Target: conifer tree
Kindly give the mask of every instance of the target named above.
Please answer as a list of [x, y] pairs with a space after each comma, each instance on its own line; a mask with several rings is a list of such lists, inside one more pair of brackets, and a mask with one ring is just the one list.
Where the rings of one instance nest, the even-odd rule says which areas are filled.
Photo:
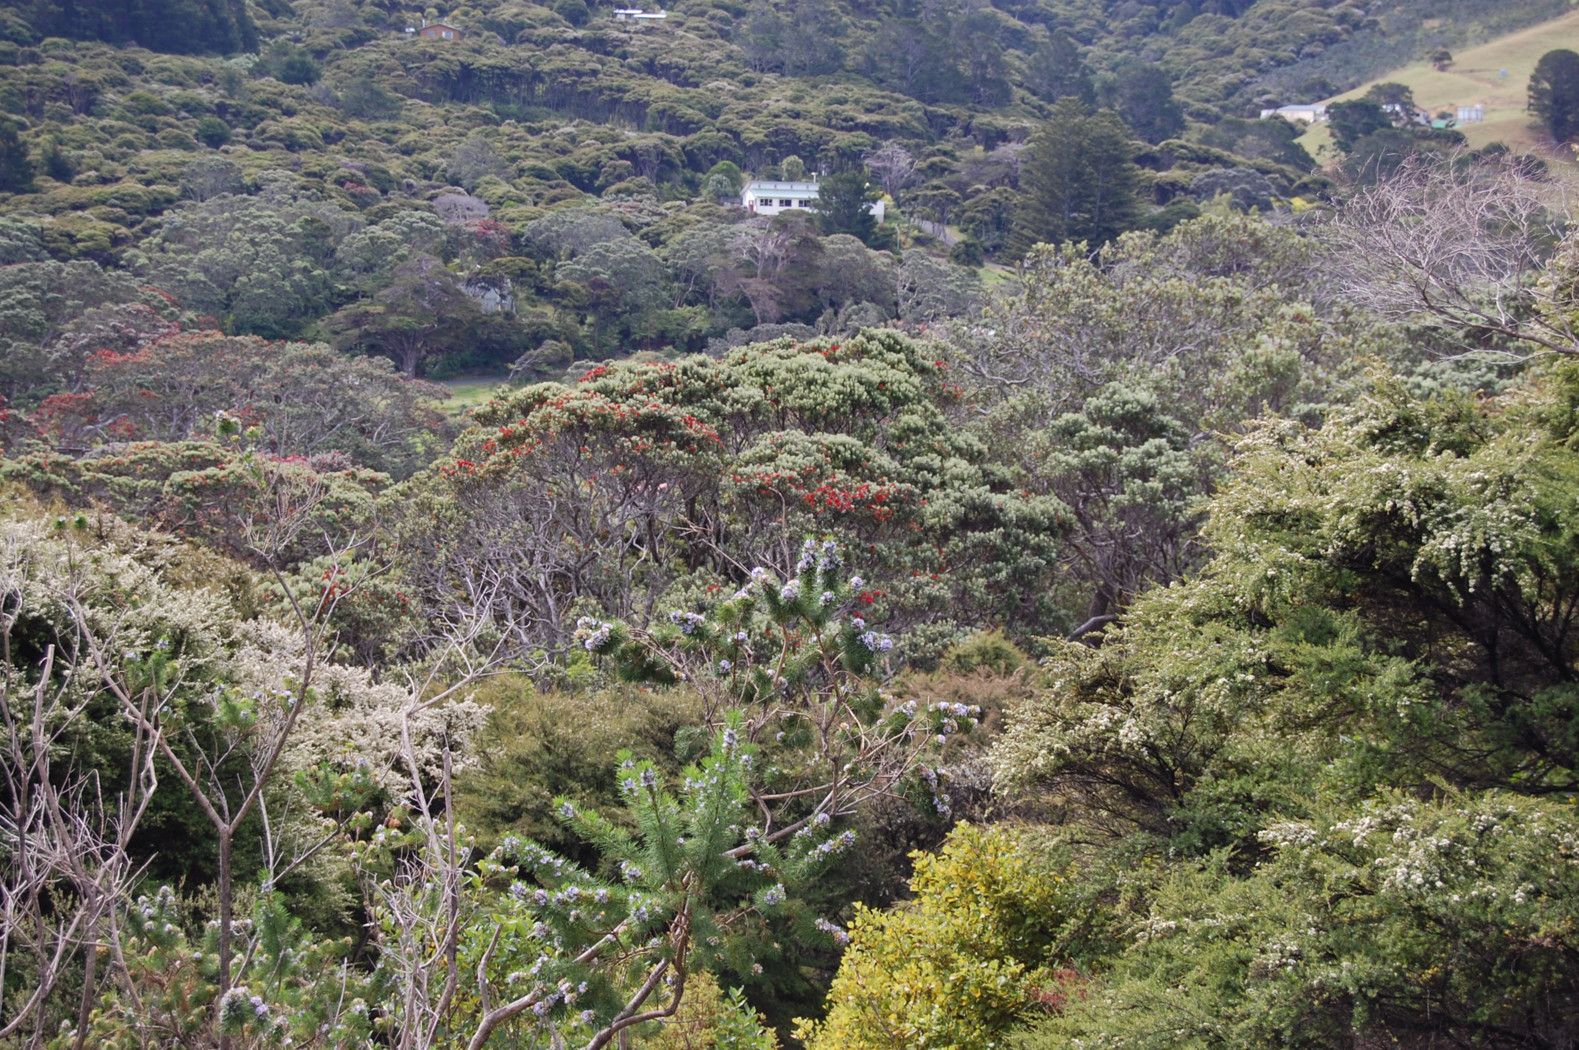
[[1021, 254], [1038, 242], [1054, 243], [1084, 241], [1095, 248], [1134, 226], [1138, 211], [1137, 194], [1138, 170], [1133, 160], [1134, 148], [1128, 131], [1117, 115], [1107, 110], [1092, 114], [1077, 98], [1065, 98], [1055, 106], [1048, 124], [1033, 138], [1021, 177], [1021, 196], [1012, 245]]
[[828, 234], [843, 233], [852, 235], [868, 243], [876, 231], [876, 222], [869, 209], [871, 193], [864, 176], [858, 172], [845, 172], [822, 179], [818, 198], [814, 203], [823, 231]]
[[1579, 133], [1579, 54], [1569, 49], [1556, 49], [1543, 55], [1532, 74], [1529, 85], [1528, 110], [1541, 120], [1554, 139], [1564, 143]]

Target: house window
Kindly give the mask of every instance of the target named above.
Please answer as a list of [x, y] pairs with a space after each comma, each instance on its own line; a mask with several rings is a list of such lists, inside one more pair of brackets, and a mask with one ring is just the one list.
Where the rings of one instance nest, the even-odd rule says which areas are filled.
[[795, 202], [790, 199], [780, 199], [778, 203], [779, 207], [784, 208], [791, 208], [795, 206]]

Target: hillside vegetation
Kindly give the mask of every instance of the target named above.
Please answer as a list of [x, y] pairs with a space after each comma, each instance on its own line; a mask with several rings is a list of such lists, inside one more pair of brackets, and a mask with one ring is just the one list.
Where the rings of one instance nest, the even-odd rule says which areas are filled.
[[[1346, 89], [1385, 69], [1561, 14], [1564, 0], [678, 0], [663, 20], [621, 22], [608, 2], [492, 0], [419, 10], [387, 0], [0, 0], [0, 1050], [1064, 1050], [1080, 1048], [1572, 1050], [1579, 1042], [1579, 241], [1544, 158], [1418, 123], [1397, 88], [1333, 108], [1334, 162], [1324, 169], [1264, 107]], [[1579, 136], [1579, 53], [1549, 61], [1536, 91], [1547, 126]], [[754, 210], [740, 203], [747, 179], [797, 182]]]

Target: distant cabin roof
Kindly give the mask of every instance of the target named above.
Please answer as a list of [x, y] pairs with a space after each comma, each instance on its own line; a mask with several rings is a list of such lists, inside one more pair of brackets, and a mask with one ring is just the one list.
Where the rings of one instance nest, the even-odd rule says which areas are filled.
[[787, 181], [753, 180], [746, 185], [746, 191], [755, 191], [781, 193], [793, 195], [797, 193], [815, 195], [820, 192], [820, 183], [812, 181]]

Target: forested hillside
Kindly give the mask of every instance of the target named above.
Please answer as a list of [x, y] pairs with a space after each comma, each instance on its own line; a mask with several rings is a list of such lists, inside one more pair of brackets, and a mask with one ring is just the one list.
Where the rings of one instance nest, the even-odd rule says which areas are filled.
[[[78, 309], [128, 304], [116, 273], [171, 296], [170, 308], [230, 333], [319, 340], [390, 357], [407, 373], [561, 374], [574, 360], [742, 342], [741, 332], [850, 330], [879, 319], [920, 325], [974, 308], [982, 259], [1006, 263], [1037, 239], [1101, 239], [1127, 227], [1165, 229], [1227, 191], [1243, 206], [1317, 197], [1328, 190], [1285, 123], [1249, 121], [1266, 104], [1321, 97], [1357, 74], [1330, 63], [1361, 45], [1410, 57], [1420, 40], [1537, 19], [1551, 4], [1470, 4], [1426, 30], [1407, 4], [1392, 12], [1354, 4], [1132, 5], [1111, 13], [1093, 5], [873, 7], [807, 0], [792, 9], [684, 3], [653, 24], [616, 23], [610, 9], [509, 3], [443, 12], [464, 38], [428, 40], [408, 34], [424, 13], [368, 3], [188, 4], [163, 1], [126, 7], [41, 4], [0, 11], [0, 87], [10, 119], [0, 133], [0, 190], [10, 190], [5, 261], [29, 264], [6, 279], [69, 273]], [[866, 170], [871, 184], [844, 194], [886, 193], [894, 220], [867, 230], [857, 207], [764, 233], [728, 207], [748, 175]], [[1030, 221], [1015, 205], [1026, 163], [1036, 186], [1074, 225]], [[55, 337], [48, 308], [13, 293], [21, 341], [35, 347]], [[7, 361], [2, 392], [18, 405], [55, 391]], [[1106, 158], [1103, 172], [1058, 170], [1049, 157], [1074, 151]], [[1125, 190], [1101, 205], [1064, 189], [1116, 178]], [[1068, 99], [1116, 111], [1124, 126], [1095, 126]], [[1325, 61], [1322, 85], [1286, 80]]]
[[1421, 118], [1406, 86], [1382, 81], [1330, 110], [1331, 163], [1318, 169], [1294, 123], [1261, 110], [1334, 96], [1388, 70], [1560, 14], [1565, 2], [1215, 0], [681, 1], [658, 18], [577, 0], [407, 8], [380, 0], [0, 2], [0, 1047], [702, 1050], [1125, 1047], [1573, 1047], [1579, 1039], [1576, 596], [1579, 592], [1579, 236], [1545, 158], [1579, 134], [1579, 53], [1542, 57], [1524, 154]]

